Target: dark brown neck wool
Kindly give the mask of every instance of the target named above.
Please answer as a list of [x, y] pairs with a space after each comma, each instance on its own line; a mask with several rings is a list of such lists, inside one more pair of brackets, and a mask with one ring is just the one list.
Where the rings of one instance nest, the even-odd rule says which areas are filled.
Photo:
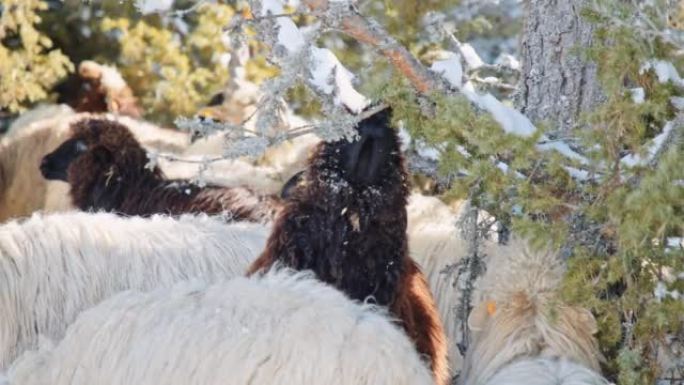
[[230, 188], [213, 186], [199, 187], [185, 180], [166, 180], [158, 167], [147, 168], [148, 159], [145, 151], [135, 139], [127, 128], [115, 122], [103, 120], [85, 120], [74, 126], [72, 138], [82, 138], [90, 145], [88, 152], [74, 160], [69, 166], [67, 176], [74, 204], [81, 209], [96, 211], [103, 210], [121, 214], [146, 216], [158, 213], [175, 215], [187, 213], [225, 214], [233, 220], [243, 220], [260, 221], [267, 220], [274, 216], [280, 201], [272, 196], [260, 196], [247, 188], [235, 187]]
[[[433, 299], [422, 274], [416, 264], [408, 257], [406, 204], [409, 192], [408, 179], [396, 134], [389, 126], [389, 112], [385, 110], [360, 123], [360, 131], [366, 125], [386, 127], [389, 146], [384, 156], [367, 156], [372, 142], [362, 139], [356, 144], [343, 141], [320, 144], [310, 159], [308, 167], [297, 186], [293, 188], [284, 207], [278, 216], [265, 250], [249, 269], [248, 274], [266, 270], [277, 262], [298, 270], [312, 270], [321, 280], [333, 285], [354, 299], [361, 301], [371, 299], [380, 305], [387, 306], [401, 321], [408, 334], [414, 341], [419, 352], [427, 356], [438, 384], [445, 384], [448, 379], [445, 337]], [[375, 167], [377, 171], [372, 179], [367, 179], [363, 169]], [[351, 166], [360, 177], [351, 177], [348, 170]], [[361, 167], [349, 165], [358, 161]]]

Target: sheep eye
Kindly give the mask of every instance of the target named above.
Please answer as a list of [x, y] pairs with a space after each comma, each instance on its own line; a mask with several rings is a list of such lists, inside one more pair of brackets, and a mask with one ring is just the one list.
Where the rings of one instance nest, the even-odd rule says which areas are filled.
[[85, 143], [85, 142], [78, 140], [75, 145], [75, 149], [76, 153], [82, 153], [87, 151], [87, 146]]

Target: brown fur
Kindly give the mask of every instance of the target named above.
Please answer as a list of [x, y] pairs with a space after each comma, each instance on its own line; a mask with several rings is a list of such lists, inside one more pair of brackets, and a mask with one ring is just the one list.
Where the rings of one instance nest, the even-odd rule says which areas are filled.
[[[247, 271], [249, 275], [267, 270], [277, 262], [299, 270], [312, 269], [319, 279], [335, 286], [353, 299], [363, 301], [371, 297], [380, 305], [387, 306], [398, 319], [415, 344], [417, 351], [427, 357], [437, 383], [441, 385], [448, 382], [447, 346], [443, 328], [433, 299], [424, 277], [416, 264], [408, 255], [406, 202], [408, 194], [408, 177], [395, 132], [388, 127], [388, 116], [371, 117], [358, 126], [372, 129], [385, 128], [391, 132], [378, 141], [391, 149], [383, 159], [379, 177], [370, 182], [356, 182], [346, 167], [346, 156], [361, 148], [362, 142], [350, 143], [345, 140], [320, 144], [309, 161], [309, 167], [289, 194], [288, 200], [277, 218], [265, 250]], [[359, 160], [360, 164], [373, 164], [372, 160]], [[363, 177], [365, 168], [355, 170]]]
[[[232, 219], [260, 221], [270, 219], [278, 208], [279, 201], [273, 196], [260, 196], [245, 188], [237, 187], [232, 188], [211, 186], [199, 187], [186, 180], [167, 180], [158, 167], [147, 168], [148, 159], [145, 151], [126, 127], [113, 121], [94, 119], [86, 119], [73, 125], [71, 138], [52, 153], [45, 157], [47, 176], [53, 171], [60, 172], [66, 166], [66, 181], [71, 185], [71, 194], [74, 204], [82, 210], [105, 210], [127, 215], [147, 215], [162, 213], [175, 215], [185, 213], [229, 214]], [[76, 155], [70, 150], [76, 142], [85, 143], [88, 149]]]
[[120, 88], [113, 88], [103, 81], [104, 71], [110, 70], [93, 61], [84, 61], [79, 65], [78, 73], [70, 76], [57, 90], [60, 94], [59, 102], [68, 104], [78, 112], [89, 112], [93, 113], [108, 112], [139, 118], [142, 116], [142, 111], [130, 87], [126, 85]]

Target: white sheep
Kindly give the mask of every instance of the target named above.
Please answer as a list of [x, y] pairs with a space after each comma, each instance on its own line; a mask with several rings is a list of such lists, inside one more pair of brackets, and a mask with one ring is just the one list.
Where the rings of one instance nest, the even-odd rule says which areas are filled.
[[594, 371], [574, 362], [563, 359], [541, 358], [532, 358], [518, 361], [504, 367], [489, 380], [486, 384], [507, 385], [608, 385], [609, 383]]
[[[459, 372], [463, 359], [457, 346], [463, 340], [464, 316], [456, 312], [461, 304], [465, 277], [458, 278], [457, 265], [469, 252], [467, 243], [461, 235], [459, 223], [463, 218], [465, 205], [465, 201], [457, 201], [447, 205], [438, 198], [414, 193], [409, 198], [407, 207], [408, 221], [407, 232], [409, 239], [410, 256], [419, 264], [427, 279], [436, 302], [448, 341], [449, 365], [453, 373]], [[491, 269], [497, 269], [496, 264], [490, 261], [490, 255], [501, 255], [501, 247], [492, 239], [479, 239], [479, 250], [483, 263]], [[475, 280], [474, 297], [478, 296], [479, 280]], [[490, 219], [485, 212], [480, 212], [480, 217]]]
[[[491, 251], [490, 262], [492, 266], [480, 282], [480, 297], [476, 299], [478, 305], [471, 311], [468, 321], [472, 336], [464, 361], [463, 370], [459, 379], [460, 384], [476, 385], [493, 384], [597, 384], [602, 383], [599, 364], [601, 357], [594, 335], [598, 328], [592, 314], [586, 309], [565, 304], [558, 298], [557, 291], [564, 269], [556, 254], [548, 251], [535, 252], [521, 239], [513, 239], [508, 246]], [[558, 377], [562, 370], [568, 373], [568, 377]], [[535, 382], [530, 382], [529, 378], [535, 378]]]
[[92, 385], [212, 384], [297, 385], [327, 384], [332, 385], [433, 385], [431, 374], [416, 352], [410, 339], [378, 308], [352, 301], [340, 292], [308, 275], [283, 270], [252, 278], [239, 277], [226, 282], [210, 285], [197, 282], [179, 284], [173, 288], [144, 294], [133, 292], [122, 293], [81, 314], [69, 328], [64, 339], [54, 347], [46, 346], [38, 352], [27, 353], [16, 362], [7, 375], [12, 385]]
[[117, 292], [128, 289], [148, 290], [168, 286], [182, 280], [195, 277], [211, 280], [241, 275], [264, 247], [268, 230], [261, 225], [241, 223], [229, 224], [207, 216], [182, 216], [177, 220], [163, 216], [126, 218], [104, 213], [93, 214], [75, 212], [49, 215], [35, 215], [23, 221], [13, 221], [0, 226], [0, 333], [0, 368], [8, 364], [21, 352], [36, 345], [39, 334], [52, 338], [59, 338], [78, 313]]

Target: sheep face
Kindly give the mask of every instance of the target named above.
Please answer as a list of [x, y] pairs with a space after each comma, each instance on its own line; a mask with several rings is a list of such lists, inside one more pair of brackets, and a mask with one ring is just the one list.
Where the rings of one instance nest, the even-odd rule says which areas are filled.
[[385, 109], [360, 122], [357, 128], [359, 138], [354, 142], [349, 142], [344, 140], [326, 145], [328, 153], [340, 154], [332, 157], [339, 160], [339, 168], [345, 180], [356, 186], [375, 186], [382, 185], [390, 175], [402, 166], [395, 161], [399, 159], [392, 159], [391, 153], [398, 154], [399, 149], [397, 135], [390, 126], [390, 109]]
[[126, 127], [116, 122], [98, 119], [86, 119], [73, 124], [71, 137], [51, 153], [45, 156], [41, 164], [41, 171], [46, 179], [67, 181], [70, 185], [72, 197], [79, 208], [86, 209], [93, 207], [108, 209], [115, 202], [103, 202], [102, 200], [120, 199], [119, 192], [130, 180], [145, 181], [156, 177], [161, 173], [158, 169], [146, 171], [147, 154]]
[[52, 152], [43, 157], [40, 166], [40, 170], [43, 176], [48, 180], [56, 180], [67, 181], [67, 170], [72, 161], [88, 151], [88, 146], [84, 140], [80, 139], [69, 139]]

